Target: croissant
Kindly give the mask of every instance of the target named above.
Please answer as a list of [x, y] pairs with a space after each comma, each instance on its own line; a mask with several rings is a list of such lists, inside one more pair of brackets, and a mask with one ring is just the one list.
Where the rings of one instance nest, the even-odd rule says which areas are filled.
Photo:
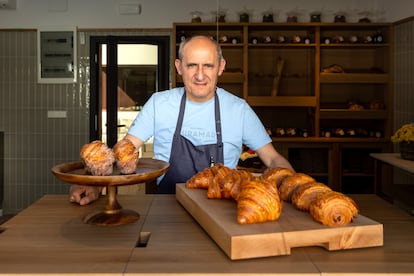
[[324, 184], [319, 182], [309, 182], [299, 186], [293, 191], [291, 199], [292, 201], [292, 205], [293, 205], [298, 209], [304, 211], [309, 211], [309, 207], [310, 205], [316, 197], [322, 193], [329, 191], [332, 191], [331, 188]]
[[[207, 197], [211, 199], [216, 198], [216, 199], [225, 198], [230, 198], [230, 196], [223, 188], [223, 183], [222, 179], [232, 172], [232, 169], [229, 168], [225, 166], [221, 166], [219, 167], [218, 167], [212, 180], [211, 180], [207, 189]], [[214, 169], [213, 172], [214, 174]]]
[[294, 189], [300, 185], [302, 185], [309, 182], [315, 182], [315, 179], [308, 175], [303, 173], [294, 173], [293, 175], [285, 177], [282, 181], [280, 186], [279, 187], [280, 196], [282, 200], [289, 202], [291, 202], [291, 199]]
[[188, 180], [186, 182], [185, 187], [191, 189], [208, 189], [209, 186], [218, 170], [225, 165], [219, 163], [212, 167], [208, 167], [194, 175]]
[[271, 182], [263, 180], [252, 180], [244, 183], [238, 197], [237, 206], [237, 222], [240, 224], [251, 224], [261, 222], [277, 220], [280, 216], [283, 204], [279, 197], [277, 188]]
[[139, 155], [138, 149], [135, 146], [130, 140], [126, 139], [121, 139], [123, 140], [118, 141], [113, 148], [114, 156], [115, 154], [116, 164], [122, 174], [130, 174], [135, 173], [137, 167]]
[[103, 176], [112, 174], [113, 170], [113, 163], [115, 162], [115, 158], [112, 150], [104, 143], [98, 140], [97, 140], [90, 143], [83, 145], [80, 151], [80, 156], [84, 163], [86, 172], [95, 175]]
[[265, 171], [262, 176], [263, 179], [268, 180], [275, 183], [275, 185], [279, 188], [283, 179], [288, 176], [292, 175], [295, 173], [291, 170], [286, 168], [279, 167], [275, 167], [277, 168], [270, 168]]
[[312, 203], [309, 208], [310, 214], [313, 218], [315, 220], [325, 225], [330, 226], [343, 226], [349, 224], [357, 215], [359, 211], [357, 206], [355, 202], [349, 197], [341, 193], [333, 191], [329, 191], [331, 192], [326, 192], [319, 195], [317, 197]]
[[228, 194], [230, 198], [232, 198], [237, 201], [239, 197], [240, 192], [244, 184], [249, 181], [254, 179], [254, 176], [250, 172], [242, 170], [233, 170], [232, 172], [222, 179], [223, 190], [224, 190], [227, 196]]

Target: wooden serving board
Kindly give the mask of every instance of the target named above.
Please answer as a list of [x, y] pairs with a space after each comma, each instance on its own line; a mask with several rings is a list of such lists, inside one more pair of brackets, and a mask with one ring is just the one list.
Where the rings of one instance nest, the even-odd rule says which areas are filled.
[[193, 217], [228, 256], [232, 260], [285, 255], [290, 255], [291, 249], [296, 247], [319, 246], [331, 251], [336, 250], [383, 246], [383, 225], [359, 214], [350, 225], [339, 227], [328, 227], [314, 221], [308, 212], [299, 211], [289, 203], [284, 202], [282, 214], [277, 221], [245, 225], [237, 224], [237, 208], [235, 200], [219, 199], [207, 199], [206, 190], [194, 189], [187, 189], [184, 184], [177, 184], [176, 191], [176, 199]]

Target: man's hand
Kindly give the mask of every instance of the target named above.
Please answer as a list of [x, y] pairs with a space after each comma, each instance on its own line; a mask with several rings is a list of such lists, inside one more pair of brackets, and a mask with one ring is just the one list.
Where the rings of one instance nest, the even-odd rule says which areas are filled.
[[102, 188], [98, 187], [84, 186], [76, 185], [72, 185], [70, 188], [69, 196], [70, 194], [69, 201], [71, 202], [75, 202], [79, 204], [80, 205], [86, 205], [98, 199], [100, 195]]

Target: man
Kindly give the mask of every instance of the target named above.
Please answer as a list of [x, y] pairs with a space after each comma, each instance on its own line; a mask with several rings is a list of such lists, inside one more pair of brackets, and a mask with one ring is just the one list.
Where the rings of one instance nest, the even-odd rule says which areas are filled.
[[[218, 78], [224, 71], [226, 62], [222, 56], [221, 48], [216, 42], [205, 36], [195, 36], [183, 42], [179, 49], [179, 58], [174, 62], [178, 74], [182, 76], [184, 87], [156, 93], [148, 100], [130, 128], [125, 138], [133, 142], [136, 147], [140, 148], [148, 138], [154, 136], [154, 150], [155, 158], [169, 162], [170, 166], [167, 172], [158, 182], [158, 193], [175, 193], [175, 184], [184, 182], [196, 173], [209, 166], [211, 162], [220, 163], [232, 168], [236, 167], [242, 148], [243, 144], [256, 151], [260, 158], [267, 167], [285, 167], [293, 170], [292, 166], [282, 155], [277, 152], [271, 143], [271, 139], [257, 116], [245, 101], [216, 86]], [[98, 198], [100, 192], [92, 187], [72, 186], [71, 191], [71, 200], [83, 205], [88, 203]]]

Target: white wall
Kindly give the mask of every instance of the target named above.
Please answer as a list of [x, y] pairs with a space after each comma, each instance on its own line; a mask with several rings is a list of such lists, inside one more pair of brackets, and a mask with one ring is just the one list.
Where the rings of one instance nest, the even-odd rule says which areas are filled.
[[396, 1], [390, 0], [379, 0], [379, 5], [381, 5], [387, 12], [387, 16], [390, 20], [388, 21], [393, 22], [409, 17], [414, 16], [414, 1], [412, 0], [400, 0]]
[[[81, 28], [170, 28], [172, 23], [190, 21], [191, 17], [191, 11], [197, 10], [203, 12], [203, 21], [211, 21], [218, 6], [228, 11], [227, 21], [238, 21], [238, 12], [246, 9], [252, 12], [254, 21], [261, 21], [263, 12], [272, 9], [279, 14], [277, 21], [286, 22], [286, 12], [296, 10], [300, 12], [300, 21], [309, 22], [309, 12], [317, 10], [324, 12], [326, 21], [332, 21], [332, 14], [337, 11], [345, 11], [349, 12], [348, 21], [357, 20], [360, 16], [357, 12], [369, 11], [380, 15], [382, 21], [394, 21], [414, 14], [413, 1], [409, 0], [309, 0], [218, 0], [214, 1], [196, 0], [17, 0], [17, 10], [0, 10], [0, 28], [36, 28], [40, 26], [77, 26]], [[118, 9], [119, 3], [130, 3], [137, 2], [141, 4], [143, 14], [137, 15], [120, 15]], [[54, 11], [61, 9], [64, 11]]]

